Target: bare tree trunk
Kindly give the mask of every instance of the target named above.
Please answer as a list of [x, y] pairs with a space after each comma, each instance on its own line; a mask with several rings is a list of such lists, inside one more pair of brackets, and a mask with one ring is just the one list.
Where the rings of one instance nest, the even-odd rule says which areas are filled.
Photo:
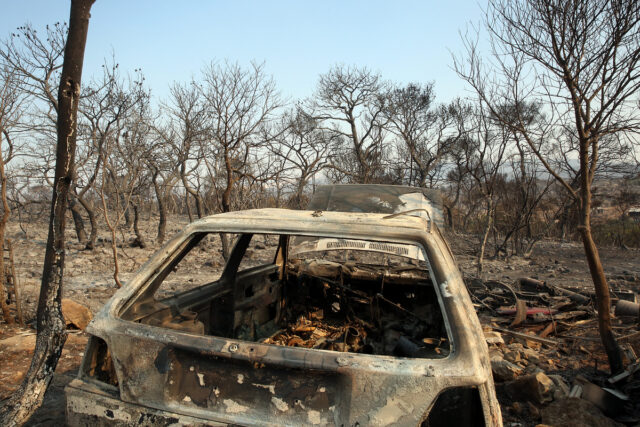
[[108, 229], [110, 230], [111, 238], [111, 246], [114, 265], [114, 270], [113, 277], [116, 284], [117, 288], [121, 288], [122, 284], [119, 278], [119, 267], [117, 245], [116, 227], [120, 219], [120, 213], [116, 211], [116, 218], [114, 222], [110, 220], [104, 191], [105, 185], [105, 176], [103, 173], [102, 178], [102, 184], [100, 188], [100, 194], [103, 210], [103, 216]]
[[16, 310], [16, 318], [19, 325], [23, 326], [25, 325], [23, 313], [22, 308], [22, 302], [21, 291], [20, 287], [15, 270], [15, 261], [12, 240], [10, 239], [6, 239], [9, 255], [10, 269], [10, 273], [12, 280], [15, 300]]
[[74, 196], [70, 194], [68, 202], [69, 204], [69, 208], [71, 211], [76, 233], [79, 243], [86, 244], [87, 240], [87, 235], [85, 230], [84, 223], [81, 212], [78, 207], [77, 202]]
[[134, 212], [134, 220], [133, 224], [134, 232], [136, 237], [134, 243], [134, 245], [139, 247], [143, 249], [146, 247], [146, 244], [143, 236], [139, 229], [139, 208], [138, 204], [132, 204]]
[[156, 242], [161, 245], [164, 241], [166, 233], [167, 215], [167, 211], [166, 204], [162, 200], [162, 196], [158, 200], [159, 219], [158, 223], [157, 232]]
[[479, 277], [483, 273], [483, 267], [484, 255], [489, 234], [493, 224], [493, 206], [492, 201], [490, 196], [487, 202], [487, 220], [478, 256], [477, 265], [477, 272]]
[[588, 264], [594, 285], [596, 298], [598, 325], [602, 343], [607, 354], [612, 374], [620, 373], [624, 368], [622, 352], [613, 333], [611, 321], [610, 308], [610, 293], [598, 251], [592, 237], [590, 227], [581, 227], [580, 231]]
[[229, 233], [220, 233], [222, 250], [222, 254], [224, 261], [228, 261], [230, 254], [230, 244]]
[[461, 182], [462, 178], [459, 178], [456, 184], [456, 188], [455, 197], [448, 205], [444, 203], [444, 206], [447, 212], [447, 217], [449, 222], [449, 226], [451, 229], [451, 231], [455, 231], [456, 227], [454, 223], [453, 209], [456, 207], [460, 198], [461, 190]]
[[[10, 313], [10, 309], [8, 304], [6, 302], [7, 298], [6, 296], [4, 274], [3, 277], [0, 281], [0, 307], [2, 311], [2, 316], [5, 323], [9, 324], [13, 324], [14, 320]], [[0, 268], [4, 268], [4, 261], [0, 259]], [[0, 233], [0, 238], [4, 238], [4, 232]]]
[[596, 299], [598, 326], [601, 340], [608, 358], [612, 375], [621, 372], [624, 368], [622, 353], [612, 329], [610, 310], [610, 292], [599, 254], [591, 233], [591, 222], [590, 218], [592, 201], [591, 185], [586, 166], [588, 159], [584, 148], [581, 152], [581, 160], [583, 173], [581, 187], [581, 194], [582, 202], [580, 208], [581, 219], [582, 223], [578, 228], [582, 238], [587, 261], [594, 285]]
[[[572, 201], [571, 203], [566, 202], [562, 208], [562, 212], [560, 216], [560, 236], [562, 243], [568, 239], [568, 232], [570, 220], [571, 209], [574, 205], [576, 203]], [[574, 225], [576, 224], [571, 224]]]
[[[230, 199], [232, 182], [228, 177], [227, 186], [225, 190], [222, 195], [222, 212], [230, 212]], [[220, 233], [222, 249], [222, 255], [224, 260], [228, 261], [230, 254], [230, 244], [229, 237], [228, 233]]]
[[85, 245], [85, 249], [90, 250], [94, 249], [97, 240], [98, 228], [96, 217], [94, 209], [84, 198], [77, 194], [76, 197], [87, 213], [91, 227], [90, 235]]
[[153, 183], [157, 201], [159, 216], [159, 220], [158, 224], [156, 241], [158, 244], [162, 244], [164, 240], [166, 231], [167, 213], [167, 209], [162, 192], [158, 183], [157, 182], [157, 173], [155, 173], [152, 178]]
[[5, 284], [6, 278], [4, 264], [4, 238], [6, 226], [10, 215], [9, 206], [7, 200], [7, 181], [4, 166], [4, 157], [2, 154], [1, 146], [2, 142], [0, 137], [0, 188], [2, 207], [2, 215], [0, 218], [0, 306], [2, 310], [2, 314], [4, 321], [8, 324], [13, 324], [14, 320], [10, 313], [8, 304], [6, 303]]
[[294, 202], [294, 206], [299, 209], [305, 209], [305, 206], [303, 206], [303, 199], [304, 189], [307, 183], [307, 179], [300, 179], [298, 183], [297, 189]]
[[36, 344], [31, 365], [20, 387], [0, 410], [0, 424], [4, 426], [23, 425], [41, 404], [56, 367], [66, 339], [65, 324], [61, 310], [62, 287], [65, 255], [65, 215], [67, 208], [67, 200], [70, 184], [73, 178], [73, 167], [75, 159], [77, 115], [82, 69], [91, 8], [94, 0], [71, 0], [69, 28], [58, 95], [58, 105], [56, 162], [49, 228], [37, 314], [37, 331]]
[[187, 191], [185, 194], [185, 204], [187, 212], [189, 218], [189, 222], [193, 222], [193, 216], [190, 208], [189, 201], [189, 194]]
[[[187, 180], [186, 176], [182, 175], [182, 182], [185, 189], [187, 193], [186, 197], [187, 201], [187, 209], [188, 207], [188, 197], [189, 193], [194, 198], [196, 207], [196, 211], [198, 218], [202, 218], [203, 214], [203, 208], [202, 206], [203, 202], [198, 190], [192, 188], [189, 184]], [[190, 223], [192, 219], [191, 214], [189, 210]]]
[[125, 220], [125, 224], [124, 226], [127, 231], [131, 229], [132, 225], [132, 221], [130, 213], [130, 204], [123, 193], [119, 193], [118, 197], [119, 196], [122, 206], [124, 206], [124, 213], [123, 213]]
[[454, 228], [453, 218], [452, 207], [448, 205], [444, 204], [443, 203], [444, 210], [445, 208], [446, 214], [447, 224], [452, 232], [455, 232], [455, 226]]
[[203, 202], [202, 198], [198, 192], [194, 196], [196, 207], [196, 212], [198, 216], [198, 218], [202, 218], [204, 215]]
[[[227, 152], [225, 152], [225, 162], [227, 175], [226, 182], [226, 187], [221, 198], [222, 212], [231, 212], [231, 194], [234, 182], [232, 174], [233, 174], [233, 170], [231, 165], [231, 161], [229, 157]], [[227, 233], [221, 234], [222, 254], [225, 261], [228, 261], [231, 249], [230, 246], [230, 242]]]

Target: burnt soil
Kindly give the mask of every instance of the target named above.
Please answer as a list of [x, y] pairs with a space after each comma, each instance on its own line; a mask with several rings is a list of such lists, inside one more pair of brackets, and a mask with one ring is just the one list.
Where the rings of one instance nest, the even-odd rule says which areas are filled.
[[[43, 223], [23, 225], [22, 229], [16, 224], [9, 224], [7, 236], [13, 243], [17, 278], [21, 291], [26, 322], [25, 326], [8, 325], [0, 320], [0, 400], [7, 398], [17, 389], [30, 364], [35, 338], [33, 326], [42, 270], [47, 226]], [[482, 279], [511, 283], [522, 277], [529, 277], [566, 287], [577, 287], [589, 291], [592, 286], [581, 243], [544, 241], [536, 246], [530, 257], [516, 257], [486, 260]], [[101, 236], [95, 249], [87, 250], [76, 241], [72, 229], [67, 231], [67, 252], [63, 296], [86, 306], [95, 314], [117, 289], [112, 276], [113, 266], [110, 244], [106, 235]], [[547, 349], [539, 352], [541, 359], [537, 365], [548, 374], [559, 374], [569, 383], [578, 374], [592, 378], [606, 378], [608, 364], [597, 334], [594, 321], [579, 333], [583, 339], [570, 341], [560, 349]], [[51, 386], [46, 394], [44, 403], [27, 425], [64, 425], [64, 386], [75, 376], [83, 355], [88, 335], [78, 330], [70, 330], [66, 343]], [[605, 271], [612, 287], [640, 292], [640, 249], [599, 248]], [[131, 247], [126, 243], [119, 248], [120, 276], [123, 283], [160, 247], [149, 240], [145, 249]], [[536, 409], [512, 400], [497, 386], [505, 424], [537, 425], [540, 419]], [[448, 239], [465, 280], [476, 276], [473, 236], [450, 234]], [[187, 224], [187, 218], [169, 222], [166, 235], [171, 236]], [[145, 236], [155, 236], [155, 218], [142, 222], [141, 230]], [[629, 343], [640, 356], [640, 338]], [[621, 335], [631, 330], [628, 325], [619, 325]], [[480, 315], [483, 323], [492, 322], [491, 317]], [[254, 251], [253, 256], [260, 257], [260, 251]]]

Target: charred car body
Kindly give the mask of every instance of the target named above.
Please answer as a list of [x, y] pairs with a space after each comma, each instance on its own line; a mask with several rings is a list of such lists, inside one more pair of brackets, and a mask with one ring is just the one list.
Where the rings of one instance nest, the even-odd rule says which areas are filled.
[[[435, 225], [418, 210], [409, 213], [406, 204], [397, 204], [393, 214], [265, 209], [218, 214], [193, 223], [151, 258], [127, 285], [117, 292], [86, 329], [91, 336], [78, 377], [66, 387], [68, 423], [72, 425], [120, 424], [135, 425], [502, 425], [486, 347], [475, 311], [448, 248]], [[224, 269], [216, 258], [215, 242], [224, 233], [236, 242]]]

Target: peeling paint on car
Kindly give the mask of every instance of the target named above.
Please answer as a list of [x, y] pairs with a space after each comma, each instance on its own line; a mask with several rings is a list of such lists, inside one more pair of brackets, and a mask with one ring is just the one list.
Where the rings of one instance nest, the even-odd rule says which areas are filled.
[[278, 410], [282, 412], [285, 412], [289, 410], [289, 405], [283, 400], [279, 398], [274, 396], [271, 400]]
[[449, 292], [448, 285], [448, 281], [445, 281], [441, 283], [440, 287], [442, 296], [446, 298], [450, 298], [454, 296]]
[[313, 425], [317, 425], [322, 424], [322, 420], [319, 412], [314, 410], [309, 410], [307, 414], [308, 414], [308, 421]]
[[248, 411], [248, 407], [240, 404], [230, 399], [226, 399], [222, 401], [226, 407], [226, 411], [233, 414], [238, 413], [244, 412]]

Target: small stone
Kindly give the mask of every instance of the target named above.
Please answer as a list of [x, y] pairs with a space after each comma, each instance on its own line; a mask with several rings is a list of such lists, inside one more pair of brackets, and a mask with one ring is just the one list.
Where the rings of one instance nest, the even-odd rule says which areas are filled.
[[91, 311], [85, 306], [65, 297], [62, 301], [62, 313], [67, 327], [72, 326], [79, 329], [84, 330], [93, 317]]
[[489, 357], [492, 361], [495, 358], [501, 359], [505, 358], [503, 356], [503, 353], [500, 348], [496, 347], [491, 347], [489, 350]]
[[505, 343], [501, 333], [496, 331], [484, 331], [485, 341], [486, 339], [487, 344], [489, 344], [504, 345]]
[[541, 349], [542, 344], [540, 342], [526, 339], [528, 340], [525, 340], [526, 347], [530, 349], [537, 350]]
[[552, 380], [554, 384], [554, 388], [553, 393], [554, 401], [565, 397], [569, 395], [570, 390], [568, 385], [562, 376], [555, 374], [547, 376]]
[[524, 346], [520, 343], [519, 342], [515, 342], [510, 344], [507, 346], [510, 350], [518, 351], [522, 351], [524, 350]]
[[535, 374], [539, 372], [543, 372], [544, 374], [544, 371], [534, 364], [530, 364], [524, 369], [524, 373], [528, 375], [530, 375]]
[[494, 379], [497, 382], [511, 381], [518, 377], [522, 372], [521, 368], [503, 359], [495, 359], [491, 361], [492, 372]]
[[504, 354], [504, 359], [512, 363], [517, 363], [521, 361], [520, 352], [518, 351], [509, 351]]
[[534, 350], [529, 348], [525, 348], [521, 353], [522, 358], [525, 359], [530, 362], [536, 364], [540, 363], [540, 356], [538, 352]]
[[555, 401], [541, 410], [541, 415], [542, 421], [545, 425], [560, 426], [572, 426], [613, 427], [622, 425], [607, 417], [592, 403], [583, 399], [566, 397]]
[[553, 398], [554, 383], [547, 375], [542, 372], [539, 372], [535, 374], [522, 376], [507, 384], [507, 391], [514, 400], [529, 401], [540, 404], [550, 402]]

